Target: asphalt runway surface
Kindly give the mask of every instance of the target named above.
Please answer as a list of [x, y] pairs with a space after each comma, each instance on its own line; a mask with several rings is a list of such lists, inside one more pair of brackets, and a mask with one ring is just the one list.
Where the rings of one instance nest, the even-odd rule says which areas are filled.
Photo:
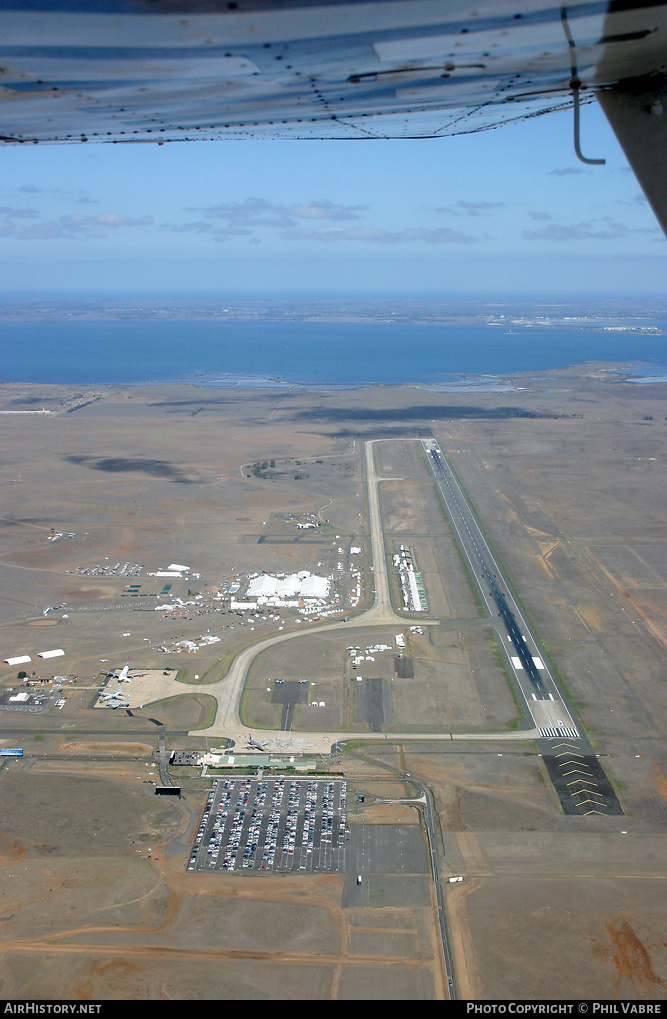
[[597, 757], [589, 752], [584, 745], [571, 740], [538, 741], [541, 749], [544, 764], [558, 795], [565, 814], [619, 816], [624, 813], [613, 788]]
[[381, 732], [383, 723], [392, 722], [391, 689], [389, 685], [383, 684], [382, 678], [364, 678], [358, 685], [357, 722], [368, 724], [371, 732]]
[[353, 825], [347, 851], [348, 870], [353, 874], [429, 874], [429, 865], [426, 845], [420, 825], [414, 824], [405, 825], [379, 824], [370, 825]]
[[274, 681], [272, 696], [272, 703], [282, 704], [283, 708], [279, 728], [283, 731], [290, 731], [293, 723], [294, 705], [301, 703], [307, 703], [309, 698], [309, 684], [293, 680]]

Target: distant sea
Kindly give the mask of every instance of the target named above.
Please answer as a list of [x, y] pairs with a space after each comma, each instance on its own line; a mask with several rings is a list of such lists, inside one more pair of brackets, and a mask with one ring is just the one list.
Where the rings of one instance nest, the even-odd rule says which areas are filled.
[[459, 376], [478, 377], [545, 371], [593, 362], [646, 364], [646, 377], [657, 377], [667, 372], [667, 336], [613, 331], [424, 325], [298, 322], [194, 321], [95, 321], [59, 322], [0, 322], [0, 379], [9, 382], [64, 384], [132, 384], [166, 382], [192, 382], [199, 385], [263, 387], [290, 383], [314, 387], [412, 383], [451, 386]]

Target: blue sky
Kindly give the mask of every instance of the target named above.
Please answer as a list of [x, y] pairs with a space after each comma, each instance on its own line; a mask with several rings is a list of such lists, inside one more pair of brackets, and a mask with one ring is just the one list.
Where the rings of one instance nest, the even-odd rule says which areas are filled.
[[573, 154], [571, 111], [481, 133], [439, 140], [346, 142], [262, 141], [164, 144], [4, 146], [0, 189], [0, 287], [4, 292], [31, 291], [208, 291], [222, 294], [339, 293], [418, 293], [653, 294], [664, 292], [667, 264], [666, 241], [599, 107], [593, 103], [582, 110], [582, 149], [587, 156], [607, 158], [605, 167], [583, 166]]

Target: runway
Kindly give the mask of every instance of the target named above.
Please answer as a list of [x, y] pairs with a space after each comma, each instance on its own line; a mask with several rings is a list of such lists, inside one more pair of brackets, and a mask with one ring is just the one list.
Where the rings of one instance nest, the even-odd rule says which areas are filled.
[[489, 622], [496, 632], [505, 662], [527, 718], [548, 772], [565, 814], [624, 814], [619, 801], [580, 723], [574, 719], [558, 683], [550, 668], [546, 654], [512, 590], [508, 580], [480, 526], [477, 517], [448, 460], [435, 439], [421, 439], [422, 445], [456, 539], [480, 598]]
[[550, 670], [546, 655], [515, 597], [508, 581], [478, 523], [477, 518], [447, 458], [435, 440], [421, 439], [428, 463], [445, 506], [447, 515], [480, 597], [487, 616], [497, 633], [505, 662], [522, 695], [526, 712], [542, 735], [579, 737], [578, 728], [567, 707], [557, 683]]

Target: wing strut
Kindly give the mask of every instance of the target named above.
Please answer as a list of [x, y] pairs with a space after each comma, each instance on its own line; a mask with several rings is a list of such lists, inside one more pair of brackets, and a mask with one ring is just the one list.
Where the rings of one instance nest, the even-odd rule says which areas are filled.
[[591, 159], [584, 156], [581, 151], [580, 142], [580, 105], [579, 92], [581, 85], [578, 75], [576, 56], [576, 47], [567, 18], [567, 9], [564, 5], [561, 9], [561, 20], [570, 51], [571, 71], [570, 87], [572, 91], [574, 114], [574, 146], [577, 157], [581, 162], [591, 165], [605, 165], [606, 159]]
[[573, 79], [570, 84], [572, 90], [574, 107], [574, 146], [577, 157], [581, 162], [591, 165], [605, 165], [607, 161], [603, 158], [599, 159], [587, 158], [582, 154], [580, 144], [580, 106], [579, 93], [580, 83], [577, 79]]

